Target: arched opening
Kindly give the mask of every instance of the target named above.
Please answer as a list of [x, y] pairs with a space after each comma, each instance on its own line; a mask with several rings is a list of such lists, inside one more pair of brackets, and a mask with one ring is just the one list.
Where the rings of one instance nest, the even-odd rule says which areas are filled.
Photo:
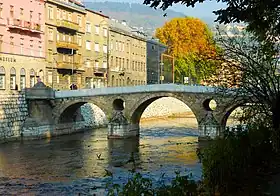
[[111, 84], [112, 87], [115, 86], [115, 78], [113, 74], [111, 81], [112, 79]]
[[244, 115], [244, 111], [250, 107], [251, 107], [250, 104], [246, 103], [242, 103], [234, 106], [227, 111], [222, 120], [222, 124], [224, 127], [228, 127], [230, 128], [240, 126], [238, 125], [244, 126], [246, 126], [245, 125], [242, 119], [243, 119]]
[[6, 90], [6, 74], [5, 69], [2, 65], [0, 68], [0, 89], [4, 90], [5, 88]]
[[205, 110], [210, 111], [214, 111], [216, 109], [217, 105], [216, 101], [213, 99], [206, 99], [203, 103], [203, 108], [204, 106]]
[[43, 82], [44, 82], [44, 74], [43, 70], [39, 70], [38, 75], [39, 79]]
[[35, 84], [35, 73], [34, 69], [31, 69], [30, 72], [30, 87], [33, 87]]
[[20, 71], [20, 90], [23, 90], [26, 86], [26, 73], [24, 68], [23, 67]]
[[16, 88], [16, 71], [14, 67], [13, 66], [10, 70], [10, 88], [11, 90], [15, 90]]
[[192, 129], [197, 131], [198, 125], [197, 120], [195, 115], [188, 105], [180, 99], [172, 97], [162, 96], [157, 96], [159, 97], [154, 97], [147, 100], [140, 104], [133, 114], [131, 119], [133, 124], [140, 124], [140, 126], [150, 125], [149, 124], [162, 127], [162, 126], [167, 127], [183, 127]]
[[92, 103], [84, 102], [78, 102], [72, 104], [64, 109], [59, 118], [58, 123], [65, 123], [82, 122], [82, 121], [89, 127], [104, 126], [107, 124], [107, 120], [106, 115], [102, 109], [101, 109], [96, 105]]
[[115, 99], [113, 102], [113, 106], [114, 110], [119, 111], [120, 111], [124, 110], [125, 104], [124, 106], [125, 102], [121, 99]]

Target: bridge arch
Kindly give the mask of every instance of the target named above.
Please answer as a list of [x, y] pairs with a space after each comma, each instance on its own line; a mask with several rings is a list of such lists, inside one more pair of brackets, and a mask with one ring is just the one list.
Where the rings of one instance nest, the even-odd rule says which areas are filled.
[[91, 103], [98, 107], [105, 115], [107, 118], [108, 114], [106, 107], [103, 106], [103, 104], [97, 102], [90, 99], [86, 100], [86, 99], [82, 100], [72, 100], [62, 101], [53, 111], [54, 120], [55, 124], [66, 123], [74, 122], [76, 121], [83, 120], [78, 118], [82, 117], [80, 113], [79, 115], [79, 110], [84, 104]]
[[[146, 108], [153, 102], [161, 98], [166, 97], [171, 97], [181, 101], [182, 102], [190, 109], [195, 116], [197, 123], [198, 124], [201, 119], [200, 115], [198, 114], [198, 110], [193, 106], [198, 104], [192, 104], [191, 98], [190, 100], [188, 100], [181, 96], [176, 94], [164, 93], [158, 93], [154, 95], [149, 95], [142, 98], [132, 107], [130, 115], [130, 120], [132, 124], [139, 124], [141, 117]], [[201, 103], [201, 107], [202, 109], [202, 105]]]
[[239, 100], [237, 101], [233, 104], [226, 108], [224, 113], [221, 119], [221, 123], [220, 121], [222, 128], [226, 128], [227, 122], [229, 118], [233, 111], [237, 109], [239, 107], [246, 106], [244, 105], [249, 104], [251, 103], [245, 100]]

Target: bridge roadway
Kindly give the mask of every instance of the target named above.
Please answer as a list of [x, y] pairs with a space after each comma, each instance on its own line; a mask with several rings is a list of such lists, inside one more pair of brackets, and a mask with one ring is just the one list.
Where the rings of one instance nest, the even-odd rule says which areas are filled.
[[188, 86], [184, 85], [168, 84], [156, 84], [154, 85], [146, 85], [136, 86], [114, 87], [99, 88], [89, 89], [67, 90], [59, 91], [55, 91], [55, 98], [60, 98], [81, 97], [101, 96], [108, 95], [126, 94], [141, 93], [148, 93], [167, 92], [188, 93], [215, 93], [218, 89], [214, 87], [200, 86]]
[[[199, 132], [202, 137], [215, 137], [220, 135], [226, 124], [227, 118], [233, 110], [241, 104], [243, 104], [243, 100], [239, 100], [231, 94], [223, 94], [219, 92], [217, 88], [204, 86], [191, 86], [172, 84], [164, 84], [139, 86], [119, 87], [113, 87], [90, 89], [67, 90], [59, 91], [55, 91], [41, 83], [32, 88], [26, 90], [26, 98], [29, 102], [29, 117], [41, 124], [58, 124], [78, 122], [82, 120], [82, 116], [79, 112], [82, 105], [86, 103], [92, 103], [99, 107], [104, 112], [108, 119], [108, 138], [125, 138], [139, 135], [139, 122], [142, 114], [149, 104], [158, 99], [164, 97], [173, 97], [178, 99], [185, 103], [192, 111], [197, 119]], [[215, 100], [217, 104], [216, 110], [212, 110], [209, 106], [210, 100]]]

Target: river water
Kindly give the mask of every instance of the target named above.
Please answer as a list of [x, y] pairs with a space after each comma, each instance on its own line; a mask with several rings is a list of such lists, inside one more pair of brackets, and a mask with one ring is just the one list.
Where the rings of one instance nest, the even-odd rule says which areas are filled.
[[177, 119], [159, 119], [155, 121], [145, 121], [141, 123], [140, 138], [127, 140], [107, 140], [107, 129], [103, 128], [76, 134], [41, 140], [9, 143], [0, 145], [0, 195], [94, 195], [104, 195], [104, 188], [109, 178], [104, 176], [106, 173], [105, 169], [113, 172], [113, 179], [114, 183], [124, 183], [131, 175], [132, 163], [128, 163], [132, 156], [134, 157], [137, 170], [145, 176], [150, 176], [156, 183], [164, 172], [165, 174], [164, 180], [169, 180], [175, 176], [174, 172], [179, 171], [184, 174], [192, 172], [194, 179], [199, 179], [201, 175], [201, 167], [196, 155], [196, 150], [198, 146], [197, 139], [196, 121], [191, 118], [181, 118]]

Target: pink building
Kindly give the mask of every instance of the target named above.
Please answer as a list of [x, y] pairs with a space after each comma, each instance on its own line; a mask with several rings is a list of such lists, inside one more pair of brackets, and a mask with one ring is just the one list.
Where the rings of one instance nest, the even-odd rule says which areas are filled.
[[45, 57], [44, 42], [44, 0], [0, 0], [0, 41], [2, 41], [2, 47], [0, 47], [1, 52], [39, 57]]
[[44, 33], [45, 14], [44, 6], [45, 0], [0, 0], [0, 90], [20, 90], [26, 87], [32, 87], [36, 81], [36, 76], [39, 76], [44, 81], [45, 60], [46, 52], [45, 54]]

